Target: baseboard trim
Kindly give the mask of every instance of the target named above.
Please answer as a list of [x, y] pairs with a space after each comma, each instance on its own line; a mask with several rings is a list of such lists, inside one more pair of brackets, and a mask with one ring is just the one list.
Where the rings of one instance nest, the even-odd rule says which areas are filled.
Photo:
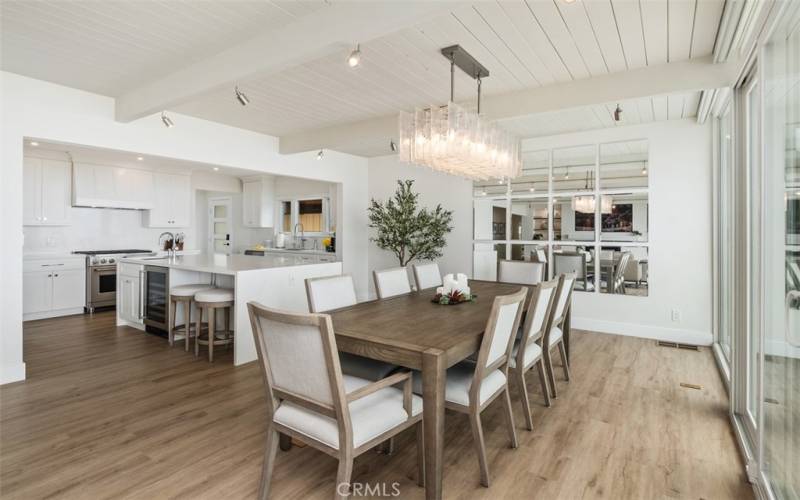
[[608, 321], [588, 318], [573, 317], [571, 323], [573, 328], [611, 334], [653, 339], [685, 344], [705, 346], [711, 346], [713, 339], [712, 333], [708, 332], [668, 328], [645, 325]]
[[8, 365], [3, 365], [0, 369], [0, 385], [21, 381], [24, 381], [26, 377], [26, 367], [25, 362]]
[[84, 314], [84, 307], [80, 307], [76, 308], [65, 309], [50, 311], [46, 311], [35, 313], [29, 313], [23, 315], [23, 321], [27, 321], [43, 319], [73, 315]]

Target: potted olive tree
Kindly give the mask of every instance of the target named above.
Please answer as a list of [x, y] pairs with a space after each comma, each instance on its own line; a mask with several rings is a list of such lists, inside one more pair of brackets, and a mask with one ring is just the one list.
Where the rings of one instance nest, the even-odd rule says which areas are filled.
[[376, 230], [375, 235], [370, 239], [381, 249], [393, 252], [402, 268], [413, 260], [433, 260], [442, 257], [446, 234], [452, 230], [452, 211], [444, 210], [440, 204], [431, 210], [424, 208], [418, 209], [418, 193], [412, 192], [413, 180], [397, 180], [398, 187], [393, 197], [384, 203], [372, 199], [368, 210], [369, 214], [370, 227]]

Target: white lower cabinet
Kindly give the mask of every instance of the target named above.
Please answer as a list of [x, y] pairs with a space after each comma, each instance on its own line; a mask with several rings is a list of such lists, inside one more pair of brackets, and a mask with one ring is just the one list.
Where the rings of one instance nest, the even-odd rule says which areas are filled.
[[117, 309], [119, 318], [125, 321], [135, 323], [142, 323], [140, 296], [140, 289], [141, 285], [139, 275], [123, 274], [118, 277], [118, 286], [119, 292], [118, 296]]
[[82, 313], [85, 302], [85, 261], [83, 257], [68, 256], [64, 258], [26, 258], [24, 262], [23, 281], [23, 319], [28, 320]]

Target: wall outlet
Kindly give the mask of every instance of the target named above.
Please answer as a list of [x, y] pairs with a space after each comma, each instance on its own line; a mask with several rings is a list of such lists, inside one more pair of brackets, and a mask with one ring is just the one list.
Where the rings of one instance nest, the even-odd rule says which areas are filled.
[[671, 320], [674, 322], [680, 322], [681, 318], [681, 314], [679, 310], [677, 309], [672, 309], [671, 314]]

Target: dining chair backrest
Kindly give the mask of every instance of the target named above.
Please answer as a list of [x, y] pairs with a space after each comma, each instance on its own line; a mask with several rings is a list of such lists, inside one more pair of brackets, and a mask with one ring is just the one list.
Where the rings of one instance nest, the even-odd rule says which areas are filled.
[[438, 263], [434, 262], [423, 264], [416, 264], [412, 265], [414, 277], [417, 289], [420, 290], [441, 286], [443, 282]]
[[536, 262], [547, 263], [547, 254], [545, 250], [541, 248], [537, 248], [535, 251]]
[[333, 418], [345, 418], [346, 405], [342, 377], [331, 318], [326, 314], [286, 312], [272, 309], [255, 302], [248, 302], [248, 309], [259, 361], [267, 392], [268, 411], [271, 416], [280, 400], [287, 400]]
[[373, 274], [376, 290], [379, 299], [383, 299], [411, 292], [407, 271], [405, 267], [399, 267], [380, 271], [376, 270]]
[[571, 296], [577, 277], [575, 273], [564, 273], [559, 278], [559, 284], [557, 289], [555, 306], [551, 314], [552, 318], [551, 322], [551, 326], [556, 326], [563, 322], [564, 317], [568, 309], [571, 298]]
[[565, 253], [576, 253], [577, 251], [577, 247], [575, 246], [570, 246], [564, 245], [566, 246], [561, 246], [561, 251]]
[[620, 257], [619, 262], [615, 270], [614, 283], [615, 292], [624, 282], [625, 272], [631, 257], [631, 252], [623, 252]]
[[614, 258], [614, 251], [610, 250], [601, 250], [600, 253], [600, 259], [603, 260], [610, 260]]
[[528, 292], [526, 287], [522, 287], [517, 292], [507, 295], [495, 297], [493, 305], [484, 333], [478, 357], [478, 365], [483, 370], [490, 371], [506, 362], [511, 352]]
[[544, 264], [539, 262], [531, 262], [508, 260], [500, 260], [498, 263], [498, 281], [508, 283], [513, 283], [534, 285], [542, 281], [544, 273]]
[[554, 275], [556, 275], [567, 273], [575, 273], [577, 279], [586, 279], [586, 268], [587, 266], [585, 253], [579, 252], [581, 253], [564, 253], [554, 254]]
[[356, 290], [351, 275], [341, 275], [339, 276], [312, 278], [305, 279], [309, 311], [313, 313], [324, 312], [357, 304]]
[[[545, 331], [550, 314], [555, 302], [555, 297], [559, 282], [558, 278], [541, 283], [531, 288], [530, 299], [523, 327], [524, 336], [522, 341], [534, 341], [542, 337]], [[525, 345], [522, 345], [520, 350], [524, 349]]]

